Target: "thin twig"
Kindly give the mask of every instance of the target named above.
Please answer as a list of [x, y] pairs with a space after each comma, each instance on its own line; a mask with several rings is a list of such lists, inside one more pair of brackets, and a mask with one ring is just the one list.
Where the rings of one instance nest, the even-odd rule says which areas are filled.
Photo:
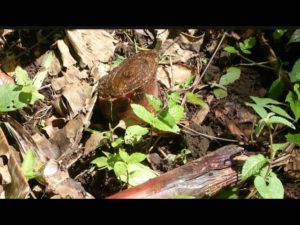
[[215, 57], [215, 56], [224, 40], [224, 39], [227, 34], [228, 33], [224, 32], [219, 43], [210, 59], [203, 71], [199, 78], [195, 80], [192, 86], [190, 87], [193, 87], [192, 92], [194, 92], [196, 88], [196, 85], [201, 81], [207, 70], [210, 65]]
[[255, 66], [269, 64], [269, 62], [267, 61], [265, 62], [251, 63], [244, 63], [236, 64], [239, 66]]
[[263, 65], [259, 64], [258, 64], [254, 61], [250, 59], [239, 53], [237, 53], [238, 55], [239, 56], [246, 61], [250, 62], [251, 63], [255, 64], [259, 67], [271, 70], [276, 70], [272, 67]]
[[149, 49], [138, 46], [134, 38], [134, 42], [127, 33], [126, 31], [122, 32], [125, 34], [129, 41], [133, 44], [135, 48], [135, 52], [137, 53], [138, 51], [136, 50], [149, 51]]
[[[210, 59], [200, 76], [197, 78], [195, 80], [192, 85], [191, 85], [189, 89], [193, 88], [192, 89], [192, 91], [193, 93], [196, 89], [198, 84], [202, 79], [206, 72], [208, 68], [212, 62], [215, 56], [224, 40], [224, 39], [227, 34], [228, 33], [224, 32], [219, 43]], [[186, 100], [186, 94], [185, 94], [182, 101], [181, 105], [184, 105]]]
[[168, 158], [168, 156], [162, 149], [158, 148], [158, 151], [163, 155], [164, 159]]
[[[207, 137], [207, 138], [219, 140], [223, 141], [234, 142], [238, 142], [237, 140], [222, 138], [218, 138], [220, 137], [213, 136], [198, 132], [182, 124], [178, 124], [182, 127], [189, 130], [190, 131], [201, 136]], [[182, 130], [185, 132], [187, 131]]]
[[158, 136], [158, 137], [150, 148], [149, 147], [148, 153], [150, 153], [157, 144], [158, 142], [161, 138], [161, 136]]

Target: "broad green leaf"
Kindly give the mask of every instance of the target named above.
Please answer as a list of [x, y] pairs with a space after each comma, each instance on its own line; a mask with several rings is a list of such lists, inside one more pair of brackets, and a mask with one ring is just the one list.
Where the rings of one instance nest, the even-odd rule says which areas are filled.
[[220, 78], [219, 84], [225, 86], [226, 86], [233, 83], [240, 78], [240, 76], [241, 70], [239, 68], [235, 67], [230, 67], [227, 69], [227, 73]]
[[183, 106], [179, 105], [175, 105], [171, 107], [170, 107], [168, 111], [170, 115], [174, 118], [176, 124], [180, 122], [180, 121], [184, 115], [184, 110]]
[[25, 86], [21, 86], [22, 92], [31, 93], [36, 92], [36, 90], [35, 86], [31, 85], [27, 85]]
[[[154, 115], [152, 114], [142, 106], [135, 104], [131, 104], [131, 106], [134, 112], [137, 116], [143, 120], [148, 123], [155, 128], [160, 130], [163, 131], [172, 132], [176, 133], [180, 131], [180, 130], [178, 127], [175, 123], [175, 119], [167, 112], [169, 111], [164, 111], [158, 116], [160, 117], [154, 117]], [[176, 125], [171, 126], [168, 124], [173, 124]]]
[[265, 181], [264, 177], [260, 176], [256, 176], [254, 182], [254, 184], [257, 190], [261, 196], [265, 199], [283, 199], [284, 195], [284, 190], [283, 186], [281, 182], [277, 177], [275, 173], [271, 172], [269, 177], [267, 177], [267, 180], [268, 182]]
[[146, 97], [148, 101], [153, 107], [156, 111], [160, 110], [163, 104], [162, 104], [161, 100], [151, 95], [146, 94]]
[[258, 123], [257, 128], [256, 126], [255, 133], [256, 137], [258, 137], [262, 131], [266, 124], [265, 120], [263, 119], [261, 119]]
[[259, 155], [251, 156], [249, 157], [244, 164], [242, 170], [242, 175], [241, 179], [244, 181], [250, 177], [258, 173], [261, 168], [266, 164], [267, 160], [262, 154], [257, 154]]
[[256, 43], [256, 39], [255, 37], [252, 37], [248, 38], [243, 41], [243, 45], [244, 49], [250, 49], [254, 47]]
[[134, 126], [129, 126], [126, 130], [124, 138], [126, 144], [128, 144], [132, 145], [137, 143], [141, 141], [143, 135], [145, 135], [149, 132], [148, 128], [142, 127], [138, 125], [132, 125]]
[[121, 144], [122, 144], [123, 140], [123, 138], [121, 137], [119, 137], [111, 143], [111, 145], [114, 149], [115, 148]]
[[101, 152], [108, 158], [110, 158], [113, 154], [109, 152], [103, 151]]
[[226, 97], [228, 94], [226, 90], [219, 88], [217, 88], [213, 90], [213, 93], [217, 99], [220, 99]]
[[11, 84], [4, 84], [0, 85], [0, 94], [1, 98], [0, 103], [0, 112], [7, 112], [14, 111], [18, 109], [20, 109], [32, 103], [32, 94], [23, 92], [22, 87], [17, 85]]
[[114, 169], [115, 164], [120, 161], [122, 161], [122, 160], [119, 155], [119, 154], [114, 153], [113, 155], [112, 153], [108, 159], [107, 158], [108, 170], [110, 170]]
[[257, 114], [262, 118], [266, 118], [268, 114], [268, 113], [262, 106], [255, 104], [246, 102], [245, 105], [252, 107]]
[[240, 48], [243, 53], [247, 54], [251, 54], [251, 50], [250, 52], [246, 47], [244, 43], [240, 42], [239, 45]]
[[271, 169], [270, 171], [268, 165], [267, 165], [263, 167], [260, 171], [258, 175], [260, 175], [262, 177], [267, 177], [267, 171], [270, 175], [270, 172], [272, 172]]
[[268, 93], [268, 97], [272, 99], [279, 99], [279, 97], [281, 97], [285, 89], [284, 83], [279, 79], [275, 79], [277, 80], [274, 80], [270, 88], [269, 89]]
[[284, 197], [284, 188], [282, 183], [275, 173], [271, 172], [268, 180], [269, 184], [268, 186], [271, 194], [271, 198], [274, 199], [283, 199]]
[[290, 79], [292, 83], [299, 81], [300, 81], [300, 57], [295, 63], [293, 67], [291, 72], [289, 74]]
[[298, 146], [300, 146], [300, 133], [298, 134], [293, 134], [289, 133], [284, 137], [286, 137], [288, 141]]
[[270, 192], [265, 181], [263, 177], [259, 176], [256, 176], [254, 180], [254, 183], [255, 187], [259, 193], [263, 198], [267, 199], [271, 198], [270, 193]]
[[251, 54], [251, 51], [247, 49], [246, 49], [243, 47], [241, 47], [241, 51], [245, 54]]
[[108, 157], [101, 156], [103, 157], [99, 157], [95, 159], [90, 163], [95, 164], [96, 164], [97, 167], [101, 169], [103, 169], [107, 167], [108, 167], [107, 158]]
[[37, 90], [41, 88], [42, 84], [48, 73], [47, 71], [41, 71], [39, 72], [38, 72], [35, 76], [33, 80], [33, 84], [36, 88]]
[[120, 148], [119, 153], [119, 155], [122, 160], [127, 163], [128, 163], [130, 158], [128, 154], [125, 150], [121, 150]]
[[282, 103], [273, 99], [267, 98], [261, 98], [253, 96], [250, 96], [250, 97], [256, 104], [264, 107], [265, 106], [269, 104], [278, 105], [278, 104], [282, 104]]
[[32, 104], [38, 100], [40, 99], [44, 99], [44, 96], [36, 91], [31, 93], [32, 95], [32, 96], [30, 104]]
[[154, 118], [152, 126], [157, 129], [163, 131], [169, 132], [178, 133], [180, 130], [178, 126], [176, 124], [172, 127], [169, 126], [158, 118]]
[[295, 121], [299, 121], [298, 120], [300, 117], [300, 99], [297, 99], [297, 97], [293, 92], [289, 91], [288, 95], [286, 96], [286, 100], [284, 101], [289, 102], [290, 107], [294, 115], [295, 119]]
[[187, 92], [186, 94], [186, 98], [187, 102], [197, 105], [202, 107], [206, 105], [206, 104], [200, 97], [195, 94], [191, 92]]
[[157, 177], [159, 175], [154, 171], [150, 169], [150, 168], [139, 163], [134, 163], [136, 164], [130, 164], [128, 165], [128, 169], [129, 177], [128, 182], [131, 186], [135, 186], [143, 183], [149, 180], [150, 179]]
[[171, 114], [170, 112], [169, 114], [169, 108], [166, 108], [166, 109], [159, 113], [159, 115], [157, 117], [159, 120], [166, 124], [170, 127], [173, 127], [176, 123], [175, 119]]
[[134, 153], [129, 156], [128, 163], [139, 163], [145, 160], [147, 156], [145, 154], [141, 153], [137, 153], [139, 152], [135, 153]]
[[269, 109], [273, 112], [277, 114], [287, 118], [291, 120], [293, 120], [293, 118], [284, 110], [278, 106], [272, 105], [266, 105], [265, 107]]
[[29, 78], [27, 71], [23, 69], [19, 66], [17, 66], [15, 70], [16, 82], [19, 85], [28, 85], [32, 84], [32, 82]]
[[126, 163], [119, 161], [115, 163], [113, 169], [116, 176], [122, 181], [126, 183], [127, 183], [128, 178], [127, 165]]
[[28, 180], [36, 178], [38, 176], [38, 172], [34, 170], [36, 169], [35, 168], [37, 163], [35, 152], [34, 154], [33, 150], [29, 149], [24, 156], [24, 159], [21, 166], [22, 171], [24, 175]]
[[35, 104], [33, 103], [40, 99], [44, 99], [44, 96], [39, 93], [34, 85], [25, 85], [27, 86], [22, 86], [22, 90], [19, 96], [19, 100], [22, 102], [29, 102], [29, 104]]
[[149, 112], [146, 108], [140, 105], [136, 104], [131, 104], [131, 107], [136, 115], [143, 120], [148, 123], [152, 125], [153, 123], [154, 118], [155, 118], [153, 114]]
[[232, 46], [228, 45], [223, 49], [226, 51], [233, 54], [237, 54], [238, 52], [238, 50]]
[[282, 117], [277, 116], [273, 116], [267, 120], [267, 123], [268, 125], [273, 124], [279, 123], [290, 127], [293, 129], [296, 129], [294, 125], [292, 124], [294, 123], [292, 123], [286, 119]]
[[239, 42], [238, 44], [240, 49], [241, 49], [243, 52], [246, 48], [243, 42]]
[[297, 96], [297, 99], [300, 100], [300, 85], [297, 83], [296, 83], [293, 88], [293, 89]]
[[178, 92], [173, 92], [169, 95], [168, 96], [168, 107], [171, 107], [177, 104], [178, 101], [180, 96]]

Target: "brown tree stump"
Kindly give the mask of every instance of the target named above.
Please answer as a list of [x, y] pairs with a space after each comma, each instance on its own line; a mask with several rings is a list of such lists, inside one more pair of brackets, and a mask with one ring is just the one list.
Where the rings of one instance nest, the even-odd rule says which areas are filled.
[[156, 77], [156, 72], [158, 67], [159, 55], [157, 51], [153, 50], [145, 52], [141, 52], [127, 59], [119, 66], [114, 69], [106, 76], [100, 79], [99, 84], [99, 94], [98, 101], [100, 110], [103, 117], [107, 120], [115, 122], [122, 119], [136, 123], [140, 122], [131, 109], [130, 104], [134, 103], [142, 105], [150, 111], [153, 111], [153, 109], [146, 99], [145, 94], [149, 94], [158, 97], [159, 93]]

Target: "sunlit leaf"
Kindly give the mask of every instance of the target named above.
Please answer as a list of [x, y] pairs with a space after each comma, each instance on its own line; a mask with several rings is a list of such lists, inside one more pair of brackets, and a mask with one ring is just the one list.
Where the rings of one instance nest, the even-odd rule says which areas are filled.
[[226, 51], [233, 54], [237, 54], [238, 52], [238, 50], [232, 46], [227, 45], [224, 49]]
[[220, 85], [224, 85], [225, 86], [233, 83], [240, 78], [240, 74], [241, 72], [240, 68], [234, 67], [230, 67], [227, 69], [227, 73], [221, 77], [219, 83]]
[[146, 97], [148, 101], [156, 111], [160, 110], [162, 106], [162, 104], [161, 100], [151, 95], [146, 94]]
[[141, 141], [143, 135], [147, 134], [149, 132], [148, 128], [139, 126], [140, 125], [132, 125], [134, 126], [129, 126], [126, 130], [124, 138], [126, 144], [128, 144], [132, 145], [137, 143]]
[[254, 175], [258, 173], [261, 168], [266, 164], [267, 160], [262, 154], [258, 154], [254, 156], [250, 156], [246, 161], [243, 166], [242, 171], [242, 175], [241, 179], [245, 181], [245, 180]]

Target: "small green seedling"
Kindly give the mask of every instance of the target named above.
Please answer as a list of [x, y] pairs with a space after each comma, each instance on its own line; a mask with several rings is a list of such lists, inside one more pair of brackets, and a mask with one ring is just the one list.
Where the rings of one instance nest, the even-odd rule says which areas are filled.
[[191, 150], [187, 149], [183, 149], [176, 155], [175, 159], [179, 160], [184, 164], [188, 163], [187, 162], [187, 155], [191, 154]]
[[295, 125], [291, 122], [293, 119], [286, 111], [279, 106], [283, 104], [273, 99], [267, 98], [260, 98], [251, 96], [251, 99], [256, 103], [246, 103], [246, 105], [252, 107], [254, 110], [261, 118], [259, 121], [255, 131], [256, 137], [258, 137], [265, 126], [268, 128], [269, 134], [269, 158], [261, 154], [249, 157], [244, 164], [242, 170], [242, 179], [244, 181], [253, 176], [255, 177], [254, 181], [254, 185], [259, 194], [264, 198], [283, 198], [284, 194], [283, 186], [281, 182], [277, 177], [277, 176], [272, 170], [271, 165], [275, 158], [277, 152], [285, 147], [286, 143], [273, 143], [273, 137], [272, 130], [274, 129], [273, 124], [281, 124], [289, 127], [295, 129]]
[[[256, 42], [256, 38], [255, 37], [251, 37], [246, 39], [242, 42], [239, 42], [238, 45], [240, 50], [245, 54], [251, 54], [250, 48], [251, 49], [255, 46]], [[223, 49], [226, 51], [232, 54], [236, 54], [238, 55], [240, 54], [239, 50], [232, 46], [228, 45]]]
[[17, 110], [22, 108], [30, 104], [34, 104], [37, 100], [45, 98], [38, 91], [41, 87], [43, 81], [47, 75], [47, 71], [51, 64], [54, 52], [50, 51], [43, 65], [44, 69], [36, 74], [36, 75], [32, 81], [29, 77], [27, 71], [18, 66], [15, 71], [16, 79], [16, 84], [4, 84], [0, 85], [0, 97], [1, 95], [0, 104], [0, 112], [8, 112]]
[[251, 96], [249, 97], [256, 103], [246, 103], [246, 105], [252, 107], [254, 110], [261, 118], [259, 121], [255, 131], [256, 137], [258, 137], [265, 126], [266, 126], [271, 129], [273, 129], [273, 124], [282, 124], [287, 126], [293, 129], [295, 129], [295, 127], [292, 122], [288, 121], [293, 119], [286, 111], [282, 109], [279, 105], [283, 105], [283, 104], [275, 100], [268, 98], [262, 98]]
[[126, 130], [124, 138], [125, 143], [131, 145], [133, 145], [138, 143], [143, 139], [141, 138], [149, 132], [149, 129], [145, 127], [142, 127], [138, 125], [132, 125], [134, 126], [129, 126]]
[[114, 151], [114, 154], [106, 151], [101, 152], [105, 155], [95, 159], [91, 163], [96, 165], [100, 169], [106, 169], [110, 171], [113, 170], [118, 179], [132, 186], [140, 184], [148, 180], [157, 176], [158, 174], [152, 170], [147, 166], [140, 163], [146, 159], [146, 155], [142, 153], [134, 153], [130, 155], [126, 152], [124, 148], [124, 144], [130, 145], [134, 145], [142, 140], [142, 137], [148, 133], [148, 129], [137, 125], [127, 127], [125, 133], [124, 137], [119, 137], [113, 132], [119, 127], [124, 128], [124, 122], [120, 120], [119, 124], [112, 128], [108, 131], [101, 132], [89, 129], [85, 129], [93, 133], [99, 133], [102, 135], [102, 139], [97, 147], [102, 147], [105, 145]]
[[234, 67], [229, 67], [227, 70], [226, 74], [222, 75], [219, 82], [217, 83], [215, 82], [211, 84], [211, 87], [215, 87], [213, 90], [213, 92], [216, 98], [219, 99], [226, 97], [228, 95], [226, 86], [227, 86], [234, 83], [234, 82], [240, 78], [241, 71], [240, 68]]
[[269, 160], [259, 153], [258, 155], [252, 156], [248, 158], [244, 165], [242, 169], [242, 180], [245, 180], [244, 181], [250, 177], [253, 176], [255, 177], [254, 182], [254, 186], [261, 196], [261, 197], [269, 199], [269, 198], [276, 199], [282, 199], [284, 196], [284, 190], [283, 186], [281, 182], [277, 177], [277, 176], [270, 168], [270, 166], [265, 166]]
[[135, 186], [155, 177], [159, 175], [158, 174], [145, 165], [140, 163], [146, 159], [146, 155], [142, 153], [134, 153], [130, 155], [123, 149], [120, 148], [118, 153], [114, 153], [104, 152], [105, 156], [99, 157], [92, 161], [92, 164], [96, 164], [99, 169], [104, 169], [113, 170], [115, 174], [121, 181], [126, 183], [131, 186]]
[[131, 108], [132, 108], [134, 113], [141, 119], [146, 122], [152, 127], [161, 131], [163, 131], [177, 133], [181, 130], [179, 128], [177, 125], [180, 121], [184, 114], [184, 109], [181, 105], [177, 104], [177, 101], [176, 96], [180, 96], [178, 95], [171, 94], [169, 98], [168, 105], [164, 108], [162, 108], [162, 103], [159, 99], [152, 96], [146, 95], [147, 98], [149, 102], [153, 107], [156, 111], [156, 113], [152, 113], [146, 109], [146, 108], [141, 105], [135, 104], [131, 104]]

